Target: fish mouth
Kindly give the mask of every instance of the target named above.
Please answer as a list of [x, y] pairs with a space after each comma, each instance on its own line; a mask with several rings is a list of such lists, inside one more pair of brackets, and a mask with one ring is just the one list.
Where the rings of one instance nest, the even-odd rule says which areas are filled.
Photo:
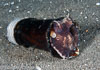
[[76, 53], [74, 54], [79, 55], [79, 50], [77, 47], [77, 51], [74, 52]]
[[74, 57], [79, 55], [79, 49], [77, 47], [77, 50], [72, 54], [68, 57], [70, 59]]
[[[68, 18], [64, 18], [63, 20], [57, 21], [56, 20], [52, 22], [49, 29], [48, 30], [49, 33], [47, 34], [49, 35], [48, 38], [50, 46], [50, 47], [54, 48], [52, 49], [55, 50], [56, 53], [63, 59], [71, 58], [79, 55], [79, 49], [77, 48], [78, 46], [78, 40], [79, 36], [78, 38], [78, 32], [76, 27], [72, 20]], [[49, 50], [52, 51], [51, 49]]]

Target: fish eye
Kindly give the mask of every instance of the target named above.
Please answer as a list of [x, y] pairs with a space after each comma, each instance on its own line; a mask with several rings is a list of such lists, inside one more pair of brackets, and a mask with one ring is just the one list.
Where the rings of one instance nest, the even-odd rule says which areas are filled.
[[56, 33], [53, 31], [51, 31], [50, 35], [52, 38], [56, 38]]

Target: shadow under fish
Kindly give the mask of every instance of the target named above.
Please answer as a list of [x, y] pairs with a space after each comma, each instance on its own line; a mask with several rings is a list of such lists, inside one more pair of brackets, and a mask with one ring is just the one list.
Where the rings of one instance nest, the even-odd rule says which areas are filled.
[[62, 17], [61, 18], [53, 19], [45, 19], [45, 20], [33, 18], [16, 19], [9, 24], [7, 28], [7, 36], [9, 41], [17, 45], [22, 45], [26, 47], [33, 46], [34, 44], [37, 48], [47, 50], [45, 51], [50, 51], [54, 56], [58, 55], [62, 58], [64, 59], [69, 58], [75, 57], [75, 56], [79, 55], [79, 49], [77, 48], [78, 46], [78, 32], [76, 26], [72, 20], [71, 18], [67, 17], [66, 18]]

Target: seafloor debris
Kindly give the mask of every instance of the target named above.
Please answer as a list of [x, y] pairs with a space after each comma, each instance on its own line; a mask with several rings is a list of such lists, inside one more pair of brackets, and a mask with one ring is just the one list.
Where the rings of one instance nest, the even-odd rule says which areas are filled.
[[99, 2], [95, 4], [98, 6], [100, 6], [100, 3]]

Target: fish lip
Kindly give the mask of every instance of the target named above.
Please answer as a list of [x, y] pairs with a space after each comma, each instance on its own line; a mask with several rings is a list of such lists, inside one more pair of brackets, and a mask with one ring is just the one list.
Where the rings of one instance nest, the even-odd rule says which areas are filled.
[[70, 59], [74, 57], [79, 55], [79, 50], [78, 47], [74, 54], [68, 57]]
[[77, 50], [73, 53], [75, 54], [70, 55], [70, 53], [68, 53], [67, 57], [66, 55], [62, 55], [62, 53], [55, 47], [52, 48], [59, 54], [59, 56], [63, 59], [71, 59], [79, 55], [79, 49], [77, 47]]
[[[66, 51], [67, 52], [61, 52], [61, 50], [58, 50], [60, 49], [56, 47], [58, 46], [52, 44], [54, 43], [51, 41], [52, 37], [52, 35], [50, 35], [49, 36], [48, 39], [51, 46], [57, 53], [62, 59], [70, 59], [74, 57], [79, 55], [79, 49], [77, 47], [79, 46], [75, 45], [73, 47], [77, 49], [75, 50], [73, 50], [73, 48], [68, 50], [68, 53], [67, 50], [63, 49], [62, 51]], [[53, 22], [57, 23], [58, 24], [59, 24], [58, 21], [55, 20], [55, 21], [52, 22], [52, 24], [51, 24], [49, 29], [48, 30], [49, 34], [50, 34], [51, 30], [49, 30], [53, 27], [52, 26]], [[65, 23], [65, 20], [63, 18], [61, 22], [62, 24], [62, 22]], [[73, 23], [69, 25], [71, 26], [75, 24], [73, 24]], [[72, 21], [71, 19], [70, 19], [67, 20]], [[67, 19], [67, 17], [66, 19], [65, 17], [66, 21]], [[69, 26], [68, 28], [70, 28]], [[69, 32], [70, 32], [70, 31], [69, 30]], [[55, 38], [55, 37], [54, 36], [54, 38]]]
[[76, 50], [75, 54], [79, 55], [79, 49], [77, 47], [77, 52]]

